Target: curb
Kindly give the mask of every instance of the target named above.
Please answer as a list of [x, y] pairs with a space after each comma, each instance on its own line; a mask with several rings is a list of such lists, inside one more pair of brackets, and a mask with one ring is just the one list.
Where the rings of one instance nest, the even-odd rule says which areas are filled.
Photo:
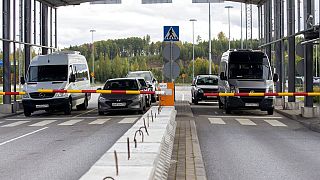
[[298, 121], [298, 120], [300, 116], [290, 114], [282, 111], [278, 109], [275, 109], [276, 112], [284, 116], [293, 120]]
[[14, 113], [1, 116], [0, 118], [4, 118], [13, 117], [14, 116], [23, 114], [23, 112], [17, 112], [19, 113]]

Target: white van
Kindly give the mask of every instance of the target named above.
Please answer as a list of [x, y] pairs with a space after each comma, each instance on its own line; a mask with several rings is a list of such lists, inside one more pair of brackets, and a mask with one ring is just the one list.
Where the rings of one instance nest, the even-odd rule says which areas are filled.
[[26, 79], [22, 78], [21, 82], [24, 85], [23, 90], [27, 93], [23, 96], [22, 100], [25, 116], [30, 116], [32, 112], [39, 110], [53, 111], [56, 110], [63, 110], [66, 115], [71, 114], [72, 107], [75, 107], [79, 110], [85, 110], [91, 97], [91, 94], [80, 93], [76, 94], [64, 93], [38, 93], [38, 89], [48, 89], [71, 90], [79, 90], [90, 89], [90, 82], [88, 66], [85, 57], [74, 51], [67, 51], [63, 52], [59, 52], [47, 55], [39, 55], [32, 60], [29, 66], [28, 71], [26, 74]]

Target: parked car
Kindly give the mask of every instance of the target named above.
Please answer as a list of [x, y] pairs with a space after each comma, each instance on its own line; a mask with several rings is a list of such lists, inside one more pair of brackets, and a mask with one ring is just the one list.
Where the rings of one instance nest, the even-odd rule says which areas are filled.
[[204, 93], [217, 93], [218, 91], [218, 76], [212, 75], [199, 75], [193, 80], [192, 85], [191, 91], [192, 99], [192, 103], [197, 104], [198, 104], [199, 101], [208, 100], [217, 100], [217, 97], [211, 96], [205, 96]]
[[[139, 77], [137, 78], [141, 85], [143, 90], [146, 91], [152, 91], [152, 86], [147, 84], [144, 78], [143, 77]], [[146, 97], [147, 107], [150, 107], [151, 105], [151, 94], [146, 94]]]
[[87, 89], [91, 89], [87, 61], [79, 52], [69, 51], [65, 52], [59, 52], [47, 55], [40, 55], [35, 57], [31, 62], [28, 69], [26, 78], [22, 78], [23, 90], [27, 93], [22, 98], [22, 102], [24, 109], [24, 116], [30, 116], [34, 111], [41, 110], [45, 110], [49, 111], [54, 110], [63, 110], [66, 115], [71, 114], [72, 107], [75, 107], [79, 110], [85, 110], [91, 97], [91, 93], [81, 93], [77, 94], [63, 93], [39, 93], [37, 89], [64, 89], [68, 90]]
[[[266, 54], [260, 51], [246, 50], [229, 50], [223, 54], [220, 64], [219, 92], [224, 93], [257, 93], [274, 92], [274, 82], [278, 81], [279, 76], [275, 73], [272, 77], [270, 62]], [[274, 110], [274, 97], [231, 97], [219, 97], [219, 108], [224, 108], [227, 114], [231, 113], [232, 110], [244, 108], [249, 109], [259, 109], [263, 111], [267, 111], [269, 115], [272, 115]]]
[[[103, 115], [105, 113], [113, 111], [138, 111], [141, 115], [145, 112], [147, 104], [146, 97], [146, 95], [142, 94], [100, 94], [99, 98], [98, 99], [98, 109], [99, 115]], [[107, 80], [103, 88], [103, 90], [143, 90], [143, 88], [137, 78], [117, 78], [115, 79], [111, 79]]]
[[[151, 71], [132, 71], [128, 73], [126, 77], [144, 77], [146, 81], [147, 84], [152, 86], [152, 91], [154, 91], [158, 90], [158, 83], [157, 79], [156, 79]], [[151, 95], [152, 102], [156, 102], [158, 100], [158, 96], [155, 94], [153, 95]]]

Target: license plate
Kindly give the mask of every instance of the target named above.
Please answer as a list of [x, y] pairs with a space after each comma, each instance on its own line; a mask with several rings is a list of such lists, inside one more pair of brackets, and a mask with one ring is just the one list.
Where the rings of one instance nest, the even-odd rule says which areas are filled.
[[245, 103], [245, 106], [254, 107], [260, 106], [259, 105], [259, 103]]
[[39, 105], [36, 105], [36, 108], [48, 108], [49, 106], [49, 104], [43, 104]]
[[112, 106], [118, 107], [122, 107], [126, 105], [126, 103], [112, 103]]

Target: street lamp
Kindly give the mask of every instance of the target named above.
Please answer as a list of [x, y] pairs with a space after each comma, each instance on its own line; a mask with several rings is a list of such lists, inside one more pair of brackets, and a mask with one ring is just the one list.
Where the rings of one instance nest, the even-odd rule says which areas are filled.
[[97, 31], [93, 29], [89, 31], [92, 33], [92, 76], [91, 74], [92, 78], [92, 84], [94, 84], [94, 74], [95, 76], [94, 71], [94, 62], [95, 64], [94, 57], [94, 44], [93, 37], [93, 33]]
[[194, 60], [195, 62], [194, 55], [194, 51], [195, 47], [194, 42], [194, 22], [198, 20], [195, 19], [190, 19], [191, 23], [192, 21], [193, 35], [193, 61], [191, 62], [193, 62], [192, 66], [193, 64], [192, 69], [193, 70], [192, 73], [193, 71], [192, 75], [192, 79], [194, 79]]
[[229, 51], [230, 49], [230, 35], [231, 37], [230, 32], [230, 9], [234, 7], [232, 6], [226, 6], [224, 7], [228, 9], [228, 17], [229, 31], [229, 39], [228, 37], [229, 41]]

